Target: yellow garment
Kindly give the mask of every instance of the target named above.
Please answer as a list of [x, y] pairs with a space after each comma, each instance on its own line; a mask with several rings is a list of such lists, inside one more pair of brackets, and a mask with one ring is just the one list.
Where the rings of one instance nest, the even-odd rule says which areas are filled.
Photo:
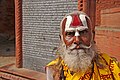
[[88, 69], [87, 71], [83, 72], [77, 72], [73, 74], [71, 74], [71, 72], [68, 68], [66, 64], [65, 65], [63, 60], [60, 59], [62, 58], [57, 58], [57, 59], [51, 62], [47, 65], [48, 67], [53, 66], [54, 66], [54, 70], [55, 68], [60, 69], [59, 66], [62, 65], [63, 67], [65, 79], [66, 78], [65, 80], [120, 80], [120, 68], [118, 67], [118, 63], [112, 58], [105, 54], [100, 54], [98, 55], [100, 64], [103, 64], [104, 66], [104, 68], [102, 68], [96, 63], [97, 62], [93, 60], [93, 67]]

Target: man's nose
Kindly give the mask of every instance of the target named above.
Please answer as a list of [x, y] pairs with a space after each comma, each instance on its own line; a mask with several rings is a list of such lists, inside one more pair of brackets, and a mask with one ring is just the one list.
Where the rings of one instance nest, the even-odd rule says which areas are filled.
[[80, 43], [80, 35], [78, 31], [75, 32], [74, 40], [74, 44], [75, 44], [79, 45]]
[[75, 44], [79, 45], [81, 41], [80, 38], [80, 36], [75, 36], [74, 40], [74, 44]]

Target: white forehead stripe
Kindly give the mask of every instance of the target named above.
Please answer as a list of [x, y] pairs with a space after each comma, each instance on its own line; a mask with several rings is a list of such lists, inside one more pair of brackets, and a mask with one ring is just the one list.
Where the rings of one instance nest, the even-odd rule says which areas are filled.
[[72, 17], [71, 16], [67, 16], [66, 24], [65, 27], [65, 31], [68, 30], [72, 21]]
[[79, 32], [77, 30], [75, 33], [75, 36], [80, 36]]
[[67, 18], [65, 26], [65, 31], [70, 30], [76, 30], [76, 29], [80, 30], [80, 31], [85, 29], [88, 28], [86, 18], [85, 19], [86, 16], [82, 14], [80, 14], [79, 17], [80, 18], [83, 25], [84, 26], [80, 26], [76, 28], [74, 28], [70, 27], [70, 25], [72, 21], [72, 16], [67, 16]]
[[82, 22], [83, 26], [88, 27], [87, 25], [87, 21], [86, 20], [85, 15], [82, 14], [80, 15], [79, 16]]

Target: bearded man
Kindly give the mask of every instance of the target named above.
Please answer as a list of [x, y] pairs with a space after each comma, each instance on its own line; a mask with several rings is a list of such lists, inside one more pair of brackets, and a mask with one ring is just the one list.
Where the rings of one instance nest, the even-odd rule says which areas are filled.
[[47, 80], [120, 80], [120, 69], [118, 65], [119, 63], [113, 58], [112, 58], [105, 54], [99, 52], [96, 47], [94, 39], [94, 28], [92, 25], [90, 18], [84, 13], [79, 11], [76, 11], [66, 15], [61, 22], [60, 26], [61, 32], [60, 30], [61, 41], [60, 45], [58, 49], [58, 58], [49, 63], [46, 68], [47, 78]]

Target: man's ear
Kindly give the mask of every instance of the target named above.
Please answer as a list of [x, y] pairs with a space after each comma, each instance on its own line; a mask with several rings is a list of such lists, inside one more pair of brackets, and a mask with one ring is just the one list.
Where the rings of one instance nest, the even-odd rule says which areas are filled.
[[95, 38], [95, 30], [92, 30], [93, 36], [93, 41]]
[[96, 45], [95, 36], [95, 30], [92, 30], [93, 36], [93, 40]]

